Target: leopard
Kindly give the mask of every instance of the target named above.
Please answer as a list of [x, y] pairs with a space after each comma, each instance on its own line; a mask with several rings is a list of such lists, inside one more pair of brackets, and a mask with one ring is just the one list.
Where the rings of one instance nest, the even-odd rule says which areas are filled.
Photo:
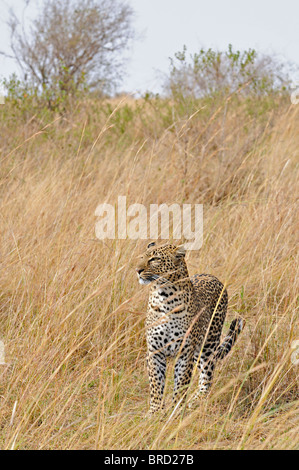
[[169, 358], [175, 358], [174, 373], [174, 383], [172, 401], [172, 407], [185, 402], [192, 377], [195, 371], [199, 370], [199, 383], [193, 401], [208, 394], [212, 383], [216, 363], [224, 358], [231, 350], [244, 327], [245, 321], [240, 317], [235, 318], [230, 325], [227, 334], [221, 342], [222, 331], [227, 312], [228, 300], [228, 294], [225, 285], [212, 274], [194, 274], [190, 278], [185, 257], [187, 249], [182, 245], [177, 245], [169, 242], [162, 244], [152, 242], [147, 245], [145, 252], [139, 256], [136, 265], [136, 272], [140, 285], [150, 285], [145, 324], [147, 350], [146, 359], [150, 393], [150, 401], [149, 416], [165, 408], [164, 394], [166, 375], [166, 367]]

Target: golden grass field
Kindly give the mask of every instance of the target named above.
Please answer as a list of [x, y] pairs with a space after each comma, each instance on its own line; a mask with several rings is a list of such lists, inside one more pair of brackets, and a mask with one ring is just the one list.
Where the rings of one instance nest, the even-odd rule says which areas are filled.
[[[7, 103], [0, 107], [0, 209], [1, 224], [0, 279], [0, 339], [4, 342], [6, 365], [0, 365], [0, 449], [299, 449], [299, 365], [293, 364], [291, 344], [299, 339], [298, 310], [299, 107], [282, 100], [259, 112], [240, 100], [229, 99], [216, 106], [204, 104], [188, 115], [177, 114], [172, 102], [138, 102], [129, 97], [111, 101], [81, 100], [71, 113], [62, 116]], [[148, 240], [97, 240], [95, 236], [95, 208], [102, 202], [116, 203], [119, 195], [126, 196], [128, 203], [202, 203], [204, 207], [204, 238], [202, 249], [186, 254], [190, 274], [207, 272], [215, 275], [228, 286], [229, 308], [225, 328], [238, 313], [246, 319], [246, 326], [231, 353], [218, 365], [210, 394], [192, 410], [186, 409], [177, 416], [166, 415], [147, 418], [149, 391], [145, 360], [146, 349], [144, 325], [148, 287], [138, 285], [134, 260], [145, 248]], [[173, 366], [170, 362], [167, 377], [166, 404], [170, 404]], [[196, 375], [190, 390], [196, 390]]]

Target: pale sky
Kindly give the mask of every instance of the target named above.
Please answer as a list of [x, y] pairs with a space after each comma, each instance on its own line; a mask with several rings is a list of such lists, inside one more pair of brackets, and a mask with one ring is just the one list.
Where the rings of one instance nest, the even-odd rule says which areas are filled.
[[[190, 53], [198, 51], [200, 47], [226, 49], [230, 42], [235, 49], [242, 49], [254, 48], [262, 52], [270, 54], [274, 53], [283, 58], [299, 64], [299, 0], [252, 0], [248, 1], [236, 0], [128, 0], [136, 14], [135, 26], [142, 37], [135, 42], [127, 69], [128, 73], [121, 88], [124, 92], [161, 92], [161, 77], [158, 72], [167, 73], [169, 65], [169, 57], [173, 57], [174, 53], [182, 49], [185, 44]], [[8, 6], [14, 6], [20, 13], [25, 0], [0, 0], [0, 49], [8, 50], [9, 40], [8, 31], [4, 23]], [[7, 77], [14, 71], [18, 70], [17, 66], [9, 59], [3, 59], [0, 55], [0, 77]], [[30, 16], [34, 16], [34, 5], [29, 12]]]

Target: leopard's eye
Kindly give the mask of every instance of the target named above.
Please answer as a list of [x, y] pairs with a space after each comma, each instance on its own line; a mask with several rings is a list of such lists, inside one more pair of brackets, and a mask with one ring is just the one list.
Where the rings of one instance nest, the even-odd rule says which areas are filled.
[[154, 258], [149, 259], [149, 263], [152, 264], [156, 263], [157, 264], [160, 260], [160, 258], [156, 257], [152, 257]]

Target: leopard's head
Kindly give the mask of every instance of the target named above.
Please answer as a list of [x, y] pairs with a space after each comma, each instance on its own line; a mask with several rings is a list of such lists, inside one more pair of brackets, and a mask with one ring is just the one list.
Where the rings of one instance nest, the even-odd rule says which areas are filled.
[[158, 246], [154, 243], [150, 243], [147, 247], [146, 251], [139, 258], [136, 270], [138, 278], [140, 284], [148, 284], [159, 279], [163, 282], [168, 280], [172, 282], [186, 276], [187, 270], [185, 259], [185, 248], [182, 246], [176, 246], [171, 244], [167, 244]]

